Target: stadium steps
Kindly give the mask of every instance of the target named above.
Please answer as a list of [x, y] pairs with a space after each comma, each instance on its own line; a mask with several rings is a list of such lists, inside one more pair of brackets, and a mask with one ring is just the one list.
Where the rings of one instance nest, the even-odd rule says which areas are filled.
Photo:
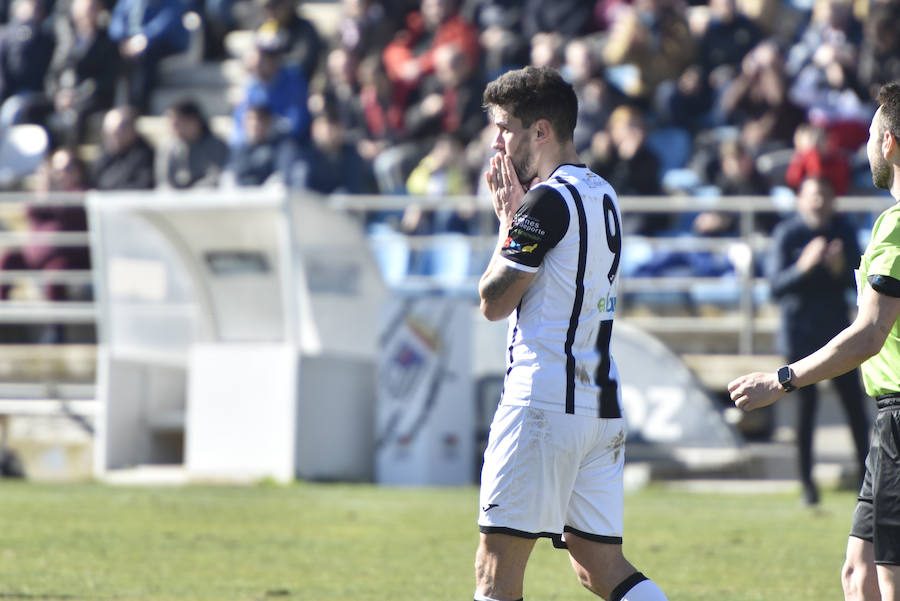
[[705, 388], [709, 390], [724, 390], [729, 382], [738, 376], [755, 371], [774, 371], [783, 364], [783, 359], [780, 355], [768, 354], [750, 355], [730, 354], [684, 353], [680, 356]]
[[191, 66], [178, 66], [161, 73], [158, 80], [161, 87], [176, 87], [181, 86], [191, 88], [195, 87], [218, 88], [242, 84], [246, 76], [240, 60], [234, 59], [228, 59], [221, 61], [210, 61]]
[[[0, 397], [17, 396], [36, 398], [44, 396], [35, 392], [49, 388], [63, 391], [68, 384], [75, 386], [71, 390], [87, 391], [82, 385], [93, 386], [96, 374], [97, 346], [92, 344], [2, 344], [0, 348]], [[80, 394], [73, 398], [86, 398]]]

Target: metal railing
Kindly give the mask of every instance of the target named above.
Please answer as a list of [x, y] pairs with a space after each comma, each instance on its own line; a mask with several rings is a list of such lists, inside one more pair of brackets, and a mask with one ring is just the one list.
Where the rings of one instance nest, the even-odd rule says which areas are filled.
[[[673, 237], [632, 237], [627, 243], [642, 243], [657, 251], [707, 251], [727, 254], [735, 267], [733, 278], [739, 291], [736, 313], [719, 317], [699, 316], [644, 318], [655, 330], [697, 332], [736, 332], [738, 337], [737, 352], [748, 355], [754, 352], [754, 336], [760, 331], [771, 331], [775, 326], [770, 317], [758, 318], [754, 290], [768, 284], [756, 275], [755, 260], [770, 244], [769, 236], [756, 232], [754, 225], [758, 213], [772, 211], [788, 214], [793, 210], [793, 200], [768, 197], [723, 197], [660, 196], [656, 197], [625, 197], [620, 200], [625, 213], [656, 212], [687, 213], [719, 211], [735, 214], [738, 219], [738, 235], [730, 237], [699, 237], [686, 234]], [[401, 211], [414, 202], [425, 210], [449, 209], [464, 205], [476, 207], [479, 223], [479, 234], [464, 237], [474, 256], [486, 259], [496, 244], [495, 221], [487, 199], [473, 197], [333, 195], [324, 200], [336, 210], [364, 214], [381, 211]], [[0, 300], [0, 322], [22, 323], [27, 322], [90, 323], [96, 319], [94, 303], [90, 302], [64, 302]], [[88, 245], [88, 234], [80, 232], [30, 232], [20, 225], [19, 229], [0, 231], [0, 251], [33, 243], [45, 245]], [[19, 221], [29, 203], [52, 206], [79, 206], [85, 202], [81, 195], [38, 195], [13, 193], [0, 195], [0, 220]], [[623, 278], [620, 293], [685, 292], [698, 285], [722, 282], [722, 278], [690, 277]], [[87, 270], [23, 270], [0, 272], [0, 284], [26, 279], [38, 285], [50, 284], [91, 285], [91, 272]], [[895, 202], [889, 196], [839, 197], [837, 206], [840, 212], [866, 214], [869, 221]], [[425, 250], [442, 238], [438, 236], [409, 236], [404, 240], [412, 250]], [[474, 295], [476, 282], [482, 266], [476, 264], [460, 288], [469, 287]], [[408, 281], [429, 277], [409, 275]]]
[[[778, 320], [770, 316], [759, 316], [754, 291], [768, 288], [768, 281], [756, 275], [758, 257], [767, 251], [771, 242], [769, 236], [758, 232], [755, 227], [757, 214], [776, 212], [787, 216], [794, 211], [794, 200], [790, 197], [753, 196], [709, 197], [677, 196], [651, 196], [647, 197], [623, 197], [619, 202], [624, 213], [668, 212], [673, 213], [697, 213], [707, 211], [718, 211], [737, 215], [737, 236], [706, 237], [683, 234], [672, 236], [626, 238], [626, 244], [644, 244], [656, 251], [705, 251], [726, 254], [735, 268], [733, 279], [738, 291], [736, 313], [719, 316], [666, 316], [633, 318], [639, 325], [660, 333], [735, 333], [737, 337], [736, 353], [754, 354], [756, 334], [774, 332]], [[424, 210], [438, 210], [473, 204], [479, 208], [481, 234], [470, 237], [471, 248], [476, 253], [490, 252], [496, 244], [498, 234], [489, 230], [495, 224], [488, 200], [468, 197], [350, 196], [336, 195], [329, 198], [329, 202], [335, 209], [366, 213], [377, 211], [399, 211], [415, 202]], [[620, 283], [620, 293], [686, 292], [699, 285], [723, 283], [722, 277], [680, 277], [624, 277]], [[843, 197], [837, 199], [837, 212], [865, 214], [868, 222], [894, 203], [892, 198], [885, 196]], [[410, 236], [406, 240], [412, 250], [427, 249], [436, 239], [432, 236]], [[474, 293], [478, 275], [473, 273], [465, 284]], [[422, 279], [422, 276], [410, 276], [409, 280]]]

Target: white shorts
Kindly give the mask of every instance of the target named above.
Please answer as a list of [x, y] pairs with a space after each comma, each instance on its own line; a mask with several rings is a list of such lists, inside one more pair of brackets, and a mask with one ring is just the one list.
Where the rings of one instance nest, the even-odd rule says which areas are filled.
[[563, 532], [571, 532], [587, 539], [621, 545], [623, 529], [623, 478], [625, 427], [624, 419], [605, 419], [547, 411], [531, 407], [500, 405], [494, 417], [485, 454], [481, 480], [479, 524], [481, 532], [509, 534], [528, 538], [549, 537], [558, 545]]

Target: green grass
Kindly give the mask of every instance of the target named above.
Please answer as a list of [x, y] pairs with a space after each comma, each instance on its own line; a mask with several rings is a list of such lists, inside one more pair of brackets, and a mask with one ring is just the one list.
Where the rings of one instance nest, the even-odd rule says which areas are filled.
[[[431, 489], [299, 484], [293, 486], [152, 488], [123, 488], [94, 485], [47, 485], [0, 482], [0, 599], [194, 600], [425, 601], [472, 599], [477, 494], [474, 488]], [[802, 508], [796, 495], [731, 495], [691, 494], [656, 487], [627, 495], [625, 551], [630, 560], [662, 586], [672, 601], [840, 600], [839, 574], [854, 497], [852, 493], [827, 493], [818, 512]], [[541, 540], [533, 553], [526, 577], [525, 599], [571, 601], [595, 598], [576, 583], [564, 553]]]

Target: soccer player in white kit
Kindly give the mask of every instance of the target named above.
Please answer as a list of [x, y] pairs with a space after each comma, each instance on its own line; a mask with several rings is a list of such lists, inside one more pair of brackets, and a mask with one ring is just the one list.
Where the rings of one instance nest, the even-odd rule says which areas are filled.
[[572, 142], [578, 105], [573, 89], [554, 69], [528, 67], [502, 75], [486, 87], [483, 101], [498, 132], [492, 146], [497, 151], [485, 176], [500, 225], [498, 244], [479, 284], [482, 312], [489, 320], [509, 319], [507, 369], [502, 398], [492, 423], [482, 474], [479, 517], [480, 537], [476, 558], [476, 601], [521, 601], [526, 563], [537, 538], [550, 537], [558, 547], [567, 547], [575, 573], [586, 588], [609, 601], [664, 601], [664, 593], [630, 564], [622, 554], [623, 514], [623, 472], [625, 431], [617, 369], [608, 349], [617, 299], [618, 271], [622, 248], [621, 219], [616, 193], [606, 181], [581, 164]]

